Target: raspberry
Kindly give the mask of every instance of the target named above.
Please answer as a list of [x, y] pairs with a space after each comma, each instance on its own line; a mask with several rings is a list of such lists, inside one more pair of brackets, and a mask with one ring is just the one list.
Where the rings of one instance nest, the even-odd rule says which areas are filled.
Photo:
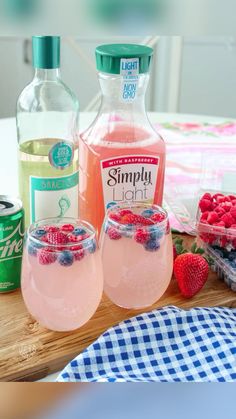
[[148, 232], [144, 229], [137, 229], [137, 231], [135, 233], [134, 238], [137, 243], [144, 244], [148, 241], [150, 237]]
[[121, 221], [121, 215], [117, 213], [111, 213], [109, 216], [110, 219], [114, 221], [119, 222]]
[[61, 230], [65, 232], [70, 232], [74, 231], [74, 226], [71, 224], [66, 224], [61, 226]]
[[207, 218], [207, 222], [210, 224], [214, 224], [219, 221], [219, 214], [218, 216], [217, 212], [210, 212]]
[[74, 253], [74, 260], [76, 261], [80, 261], [84, 258], [85, 254], [84, 250], [82, 249], [83, 250], [79, 250], [79, 251]]
[[222, 220], [214, 224], [215, 226], [224, 227], [225, 227], [225, 222]]
[[208, 217], [210, 213], [209, 211], [205, 211], [204, 214], [203, 212], [200, 218], [200, 221], [207, 220]]
[[85, 234], [82, 236], [82, 240], [85, 240], [89, 238], [91, 236], [89, 234]]
[[226, 236], [222, 236], [220, 240], [220, 246], [224, 248], [226, 247], [228, 241]]
[[121, 235], [115, 228], [111, 227], [108, 230], [108, 234], [110, 239], [113, 240], [117, 240], [121, 239], [122, 236]]
[[51, 264], [55, 262], [57, 258], [56, 253], [52, 252], [53, 251], [49, 248], [43, 248], [45, 249], [40, 249], [38, 252], [38, 260], [41, 265], [47, 265]]
[[215, 212], [217, 212], [219, 216], [219, 218], [221, 218], [223, 214], [224, 215], [225, 214], [225, 210], [219, 205], [215, 208]]
[[213, 210], [212, 209], [212, 202], [208, 199], [201, 199], [199, 203], [199, 208], [200, 208], [202, 212], [209, 211]]
[[77, 243], [82, 241], [83, 240], [83, 236], [76, 236], [73, 234], [69, 234], [67, 237], [68, 241], [72, 243]]
[[67, 250], [62, 252], [61, 252], [58, 257], [58, 263], [59, 261], [60, 265], [65, 266], [67, 267], [72, 265], [73, 264], [74, 258], [73, 253]]
[[221, 218], [221, 220], [225, 222], [225, 227], [227, 228], [231, 227], [232, 224], [234, 224], [234, 219], [230, 213], [228, 213], [224, 214]]
[[162, 213], [155, 213], [151, 218], [152, 221], [156, 223], [158, 223], [164, 221], [165, 217], [166, 216]]
[[154, 224], [153, 221], [142, 216], [138, 215], [136, 215], [136, 217], [135, 224], [137, 225], [141, 224], [139, 225], [145, 226], [149, 226]]
[[229, 197], [231, 201], [232, 201], [236, 200], [236, 196], [232, 195], [227, 196]]
[[212, 201], [213, 199], [212, 195], [209, 193], [205, 193], [202, 197], [201, 199], [206, 199]]
[[236, 204], [236, 199], [235, 199], [231, 201], [233, 206], [235, 206]]
[[59, 228], [55, 226], [46, 226], [45, 229], [46, 231], [52, 233], [60, 231], [59, 230]]
[[232, 206], [230, 210], [230, 213], [235, 220], [236, 220], [236, 207], [234, 207]]
[[127, 209], [122, 209], [118, 211], [120, 212], [119, 213], [120, 217], [124, 217], [125, 215], [132, 214], [132, 211]]
[[213, 195], [213, 200], [216, 200], [218, 203], [218, 197], [222, 197], [225, 196], [221, 193], [217, 193]]
[[224, 202], [223, 204], [222, 202], [221, 208], [225, 210], [225, 212], [229, 212], [232, 207], [232, 202]]
[[130, 214], [128, 214], [123, 217], [122, 218], [121, 223], [124, 224], [132, 224], [132, 225], [136, 223], [136, 215], [132, 213]]
[[232, 224], [231, 227], [232, 229], [236, 229], [236, 224]]
[[64, 244], [68, 243], [68, 240], [67, 235], [66, 235], [62, 232], [51, 232], [47, 234], [46, 239], [47, 237], [47, 242], [54, 245], [60, 244]]

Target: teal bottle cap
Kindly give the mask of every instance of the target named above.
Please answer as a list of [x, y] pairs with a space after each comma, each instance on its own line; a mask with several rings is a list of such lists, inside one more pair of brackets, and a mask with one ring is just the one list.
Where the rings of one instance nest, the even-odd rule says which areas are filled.
[[129, 44], [108, 44], [106, 45], [102, 45], [96, 48], [96, 62], [98, 71], [113, 74], [120, 74], [120, 64], [122, 59], [130, 59], [134, 58], [139, 59], [139, 74], [146, 73], [149, 71], [151, 61], [153, 54], [153, 49], [149, 47], [143, 45]]
[[34, 68], [49, 69], [54, 69], [60, 67], [60, 36], [32, 36], [33, 59], [33, 64]]

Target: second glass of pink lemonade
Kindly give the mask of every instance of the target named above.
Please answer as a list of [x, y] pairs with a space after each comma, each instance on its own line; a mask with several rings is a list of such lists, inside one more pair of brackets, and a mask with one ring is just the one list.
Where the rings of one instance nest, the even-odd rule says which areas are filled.
[[30, 313], [42, 326], [55, 331], [69, 331], [79, 328], [89, 320], [95, 312], [101, 300], [103, 289], [103, 275], [100, 254], [97, 244], [95, 231], [93, 227], [87, 223], [71, 218], [67, 219], [49, 219], [35, 223], [28, 230], [24, 249], [21, 280], [22, 284], [22, 292], [25, 303]]
[[107, 213], [103, 226], [103, 230], [101, 236], [101, 245], [102, 259], [104, 274], [104, 290], [107, 295], [115, 304], [124, 308], [133, 309], [138, 309], [145, 308], [152, 305], [164, 294], [171, 280], [173, 267], [173, 249], [172, 240], [167, 213], [158, 206], [139, 203], [135, 204], [125, 204], [113, 206]]
[[163, 140], [150, 124], [145, 108], [145, 95], [149, 80], [149, 71], [153, 53], [152, 49], [142, 45], [118, 44], [100, 46], [96, 50], [97, 66], [102, 93], [102, 101], [100, 110], [97, 117], [93, 123], [80, 137], [80, 216], [94, 225], [99, 233], [106, 210], [111, 203], [128, 201], [162, 205], [165, 165], [165, 144]]

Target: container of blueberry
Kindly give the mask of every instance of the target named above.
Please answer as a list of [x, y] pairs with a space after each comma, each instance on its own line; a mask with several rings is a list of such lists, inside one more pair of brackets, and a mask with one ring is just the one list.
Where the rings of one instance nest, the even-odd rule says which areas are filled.
[[225, 283], [230, 287], [232, 291], [236, 292], [236, 250], [231, 250], [229, 251], [220, 247], [215, 245], [211, 246], [209, 245], [205, 245], [206, 254], [212, 259], [213, 263], [211, 269], [216, 272], [220, 279], [224, 280]]
[[236, 249], [236, 195], [218, 192], [206, 192], [201, 197], [199, 201], [198, 207], [196, 229], [198, 237], [206, 244], [210, 246], [214, 246], [225, 249], [229, 252]]

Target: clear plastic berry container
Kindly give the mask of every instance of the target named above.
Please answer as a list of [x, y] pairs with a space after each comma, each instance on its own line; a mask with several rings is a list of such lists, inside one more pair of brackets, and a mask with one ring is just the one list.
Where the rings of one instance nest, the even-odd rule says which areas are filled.
[[232, 291], [236, 292], [236, 251], [232, 250], [229, 252], [226, 250], [222, 251], [222, 249], [215, 246], [213, 247], [206, 244], [205, 249], [207, 255], [211, 257], [213, 263], [211, 267], [214, 272], [216, 272], [220, 279], [222, 279]]
[[58, 218], [40, 221], [30, 226], [26, 235], [24, 247], [21, 282], [24, 301], [30, 313], [42, 326], [55, 331], [69, 331], [77, 329], [87, 322], [95, 312], [101, 300], [103, 289], [103, 277], [101, 260], [94, 228], [89, 224], [83, 221], [69, 218], [65, 219]]
[[199, 238], [206, 244], [213, 246], [218, 246], [223, 249], [227, 249], [228, 251], [236, 249], [236, 195], [225, 193], [208, 191], [202, 194], [199, 198], [196, 227], [196, 231]]
[[107, 295], [115, 304], [124, 308], [133, 309], [138, 309], [148, 307], [158, 300], [165, 292], [170, 282], [173, 268], [173, 249], [168, 216], [166, 212], [158, 206], [141, 203], [122, 203], [112, 206], [107, 212], [101, 235], [101, 247], [104, 276], [104, 290]]

